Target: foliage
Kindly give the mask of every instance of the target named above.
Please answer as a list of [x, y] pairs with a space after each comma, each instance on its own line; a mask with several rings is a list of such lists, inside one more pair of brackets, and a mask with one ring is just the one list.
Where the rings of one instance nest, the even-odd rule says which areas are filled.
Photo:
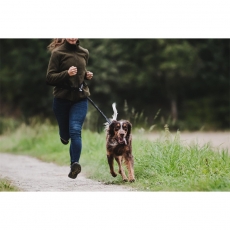
[[[155, 115], [160, 109], [159, 119], [164, 120], [170, 119], [174, 130], [181, 129], [199, 130], [202, 126], [208, 130], [229, 129], [230, 125], [229, 110], [229, 39], [80, 39], [80, 44], [89, 50], [90, 56], [88, 67], [94, 74], [93, 80], [88, 82], [92, 98], [105, 114], [111, 115], [111, 104], [116, 101], [120, 118], [133, 117], [138, 117], [142, 114], [148, 127], [153, 125]], [[0, 43], [1, 57], [0, 55], [1, 116], [11, 116], [21, 118], [28, 123], [31, 117], [36, 116], [53, 118], [52, 107], [52, 87], [46, 86], [45, 81], [46, 71], [50, 55], [46, 48], [52, 39], [1, 39]], [[92, 121], [95, 126], [100, 127], [104, 120], [99, 115], [97, 122]], [[126, 102], [128, 106], [128, 110], [119, 109], [123, 107]], [[94, 113], [94, 108], [90, 107], [90, 112]], [[140, 126], [145, 125], [140, 122]]]
[[[214, 151], [208, 144], [201, 146], [195, 144], [187, 146], [180, 142], [180, 132], [173, 136], [166, 125], [165, 130], [161, 132], [159, 138], [153, 141], [148, 141], [143, 134], [134, 133], [133, 142], [133, 153], [135, 161], [135, 170], [136, 182], [132, 184], [127, 183], [125, 184], [141, 191], [230, 191], [230, 158], [229, 153], [225, 150]], [[40, 124], [34, 123], [33, 128], [24, 124], [16, 131], [3, 136], [1, 139], [0, 151], [30, 155], [45, 161], [57, 163], [61, 165], [68, 165], [69, 161], [68, 146], [61, 145], [58, 135], [58, 130], [56, 126], [52, 126], [48, 123]], [[89, 176], [90, 178], [102, 181], [107, 184], [120, 184], [124, 185], [124, 183], [119, 175], [114, 179], [110, 174], [106, 156], [105, 143], [105, 133], [95, 133], [88, 130], [83, 130], [82, 136], [83, 142], [83, 149], [80, 163], [82, 164], [82, 172]], [[118, 170], [116, 163], [115, 170]]]
[[0, 42], [1, 55], [0, 59], [1, 93], [1, 103], [2, 107], [1, 114], [12, 115], [14, 112], [16, 115], [20, 114], [25, 119], [35, 115], [46, 116], [50, 114], [50, 110], [51, 88], [46, 87], [44, 77], [45, 77], [49, 54], [46, 49], [48, 40], [36, 39], [1, 39]]

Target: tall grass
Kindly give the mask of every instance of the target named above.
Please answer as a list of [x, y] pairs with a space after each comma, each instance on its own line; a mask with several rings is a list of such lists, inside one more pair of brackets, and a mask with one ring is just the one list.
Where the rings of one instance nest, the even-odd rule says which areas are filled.
[[141, 186], [148, 190], [169, 191], [200, 191], [229, 190], [230, 188], [229, 172], [230, 160], [228, 153], [224, 151], [217, 153], [212, 151], [209, 145], [200, 146], [196, 145], [190, 146], [185, 146], [181, 145], [178, 135], [174, 140], [165, 139], [165, 137], [161, 140], [157, 140], [153, 142], [142, 142], [138, 150], [144, 152], [144, 156], [136, 154], [136, 171], [137, 183], [141, 180]]
[[[200, 146], [198, 144], [188, 145], [181, 144], [179, 131], [175, 136], [171, 134], [167, 125], [156, 140], [150, 141], [145, 138], [144, 130], [142, 134], [134, 133], [133, 140], [133, 152], [135, 163], [134, 167], [135, 171], [136, 182], [131, 184], [127, 183], [125, 184], [142, 191], [230, 191], [230, 157], [227, 150], [214, 150], [207, 144]], [[59, 139], [57, 126], [53, 126], [48, 123], [36, 124], [31, 127], [23, 125], [14, 132], [1, 137], [0, 151], [31, 155], [45, 161], [54, 162], [61, 165], [69, 165], [69, 145], [66, 146], [62, 145]], [[105, 133], [97, 133], [87, 130], [83, 130], [82, 134], [83, 146], [81, 158], [82, 170], [88, 177], [110, 184], [124, 184], [119, 174], [115, 179], [110, 174], [106, 156], [105, 141]], [[115, 161], [115, 168], [117, 171], [117, 166]]]

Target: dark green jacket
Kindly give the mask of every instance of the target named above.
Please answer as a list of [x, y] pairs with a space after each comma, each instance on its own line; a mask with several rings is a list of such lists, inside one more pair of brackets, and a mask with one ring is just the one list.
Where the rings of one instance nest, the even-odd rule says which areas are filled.
[[[67, 99], [71, 101], [78, 101], [82, 98], [89, 96], [89, 90], [87, 86], [84, 86], [83, 92], [79, 91], [79, 88], [85, 79], [86, 73], [86, 66], [88, 62], [89, 54], [88, 50], [83, 48], [79, 44], [79, 39], [76, 45], [71, 45], [66, 41], [60, 46], [56, 48], [52, 51], [47, 71], [46, 80], [47, 84], [55, 86], [53, 91], [54, 97], [59, 98]], [[74, 76], [69, 76], [68, 71], [71, 66], [77, 66], [77, 74]]]

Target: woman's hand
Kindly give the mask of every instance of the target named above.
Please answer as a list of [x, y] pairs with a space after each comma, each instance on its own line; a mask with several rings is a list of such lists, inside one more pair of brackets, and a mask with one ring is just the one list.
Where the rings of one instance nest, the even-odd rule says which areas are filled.
[[68, 71], [69, 76], [73, 76], [77, 74], [77, 67], [73, 66], [71, 66]]
[[93, 76], [93, 73], [89, 71], [87, 71], [86, 74], [86, 78], [89, 80], [91, 80]]

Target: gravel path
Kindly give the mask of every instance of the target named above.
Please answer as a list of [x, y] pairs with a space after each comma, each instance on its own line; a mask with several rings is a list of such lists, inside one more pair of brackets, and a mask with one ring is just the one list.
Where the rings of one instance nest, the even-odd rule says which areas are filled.
[[106, 191], [116, 192], [135, 191], [130, 188], [124, 186], [112, 185], [106, 185], [103, 183], [88, 179], [81, 173], [78, 176], [75, 180], [68, 178], [68, 174], [70, 169], [68, 166], [59, 166], [55, 164], [43, 162], [37, 159], [27, 156], [23, 156], [8, 154], [0, 153], [0, 178], [4, 178], [10, 181], [14, 185], [18, 187], [22, 191], [27, 191], [31, 192], [42, 191], [42, 192], [49, 191], [53, 192], [56, 191], [88, 191], [92, 192], [97, 191], [101, 192]]
[[[180, 139], [182, 143], [187, 144], [198, 144], [201, 146], [207, 143], [208, 143], [215, 149], [227, 149], [230, 154], [230, 132], [181, 132], [180, 135]], [[148, 139], [153, 141], [160, 137], [160, 134], [158, 133], [148, 134], [147, 137]], [[175, 134], [176, 133], [172, 133], [173, 138]]]
[[181, 139], [183, 142], [192, 143], [197, 143], [201, 145], [205, 145], [203, 144], [208, 143], [215, 149], [215, 148], [222, 149], [228, 149], [229, 152], [230, 150], [230, 132], [203, 132], [183, 133], [182, 131], [181, 135]]

